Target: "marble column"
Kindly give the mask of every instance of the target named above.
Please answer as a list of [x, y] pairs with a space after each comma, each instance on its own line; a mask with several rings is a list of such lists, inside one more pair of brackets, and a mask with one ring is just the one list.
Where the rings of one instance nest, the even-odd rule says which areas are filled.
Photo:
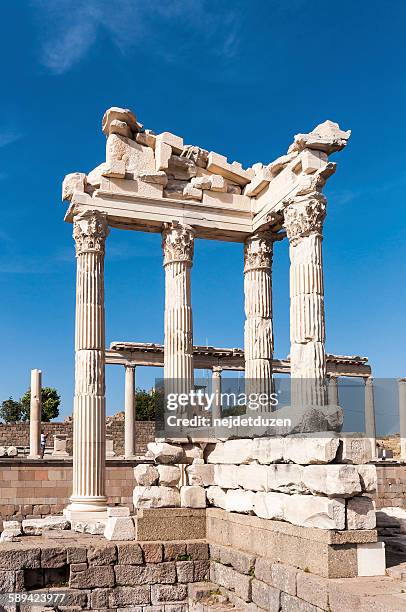
[[330, 375], [328, 379], [328, 404], [332, 406], [338, 406], [339, 404], [338, 377], [334, 375]]
[[326, 200], [322, 194], [314, 193], [293, 200], [285, 209], [284, 222], [290, 245], [290, 328], [291, 348], [290, 352], [292, 387], [292, 405], [325, 405], [327, 399], [325, 387], [326, 371], [324, 293], [322, 254], [322, 230], [326, 212]]
[[212, 371], [212, 393], [214, 397], [214, 401], [212, 409], [212, 420], [217, 419], [221, 419], [222, 414], [221, 391], [221, 382], [222, 366], [213, 366]]
[[136, 416], [136, 394], [135, 377], [136, 367], [128, 363], [125, 367], [125, 429], [124, 452], [125, 458], [131, 458], [135, 456], [135, 438]]
[[73, 491], [68, 509], [72, 513], [99, 513], [106, 510], [107, 500], [105, 486], [105, 347], [104, 275], [105, 240], [109, 232], [106, 215], [92, 209], [75, 216], [73, 234], [76, 244], [77, 272], [76, 299], [75, 364], [75, 391], [73, 419]]
[[272, 291], [272, 278], [273, 236], [271, 232], [260, 232], [247, 238], [244, 247], [244, 301], [246, 318], [244, 329], [244, 338], [246, 393], [248, 397], [252, 394], [263, 393], [269, 396], [273, 391], [272, 367], [273, 353]]
[[164, 327], [164, 367], [165, 393], [189, 394], [194, 388], [193, 350], [193, 333], [191, 295], [191, 282], [190, 273], [193, 259], [194, 243], [194, 230], [189, 226], [174, 222], [165, 224], [162, 234], [163, 262], [165, 273], [165, 304]]
[[40, 446], [41, 424], [42, 400], [42, 372], [36, 368], [31, 371], [30, 411], [30, 447], [29, 458], [34, 459], [40, 458]]
[[368, 377], [364, 379], [365, 387], [365, 434], [371, 441], [373, 456], [374, 458], [376, 455], [376, 430], [375, 419], [374, 398], [373, 377]]
[[400, 453], [401, 461], [406, 462], [406, 378], [402, 378], [398, 380], [399, 406], [400, 434]]

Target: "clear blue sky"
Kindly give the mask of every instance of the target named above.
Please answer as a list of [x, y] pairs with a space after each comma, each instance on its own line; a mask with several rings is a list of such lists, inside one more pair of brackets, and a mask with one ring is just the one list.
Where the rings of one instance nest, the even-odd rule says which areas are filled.
[[[1, 340], [0, 399], [21, 395], [28, 386], [30, 368], [42, 368], [45, 384], [57, 387], [63, 398], [63, 415], [71, 413], [73, 390], [73, 351], [75, 264], [71, 225], [63, 223], [65, 207], [60, 201], [61, 182], [66, 172], [88, 171], [104, 160], [105, 139], [100, 126], [103, 111], [111, 105], [130, 107], [147, 128], [181, 134], [186, 142], [217, 151], [248, 165], [259, 160], [266, 163], [285, 152], [295, 133], [308, 131], [327, 118], [354, 132], [347, 149], [335, 157], [339, 167], [326, 188], [329, 203], [324, 245], [327, 327], [327, 348], [329, 352], [369, 355], [376, 377], [405, 376], [405, 258], [406, 197], [405, 138], [406, 57], [404, 39], [406, 8], [405, 2], [293, 0], [231, 2], [227, 1], [179, 0], [172, 1], [100, 0], [2, 2], [0, 47], [1, 57], [0, 177], [1, 197], [0, 240], [0, 336]], [[163, 277], [159, 236], [113, 231], [108, 239], [106, 269], [107, 340], [163, 341]], [[192, 277], [195, 342], [235, 347], [243, 344], [242, 246], [198, 240]], [[276, 244], [274, 271], [274, 315], [276, 356], [285, 356], [289, 350], [288, 244]], [[107, 372], [109, 414], [123, 408], [124, 374], [120, 368], [109, 367]], [[138, 369], [138, 385], [151, 386], [155, 372]]]

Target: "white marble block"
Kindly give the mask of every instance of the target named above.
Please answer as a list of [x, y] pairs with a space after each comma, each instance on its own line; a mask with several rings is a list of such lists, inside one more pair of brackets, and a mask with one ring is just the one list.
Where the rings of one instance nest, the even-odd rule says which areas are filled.
[[153, 485], [158, 482], [159, 474], [158, 470], [155, 466], [148, 464], [138, 464], [134, 469], [134, 477], [137, 485], [144, 486], [148, 487]]
[[286, 497], [289, 497], [283, 493], [269, 492], [258, 492], [255, 494], [254, 501], [253, 510], [256, 515], [261, 518], [269, 519], [284, 520], [285, 516]]
[[304, 468], [302, 474], [304, 487], [314, 495], [325, 495], [331, 497], [342, 497], [344, 498], [351, 497], [361, 492], [361, 485], [359, 473], [355, 466], [349, 465], [311, 465]]
[[331, 499], [324, 497], [309, 495], [292, 495], [286, 497], [285, 516], [285, 520], [295, 525], [306, 527], [313, 527], [323, 529], [334, 529], [341, 530], [345, 529], [345, 501], [341, 499]]
[[122, 541], [126, 541], [135, 539], [135, 533], [134, 524], [132, 518], [128, 517], [121, 517], [117, 516], [115, 517], [109, 517], [107, 520], [104, 532], [104, 537], [109, 540]]
[[159, 474], [159, 484], [162, 486], [168, 486], [172, 487], [177, 486], [180, 480], [181, 474], [179, 467], [175, 466], [163, 465], [159, 465], [157, 469]]
[[181, 507], [192, 508], [206, 508], [206, 492], [204, 488], [200, 486], [190, 486], [186, 485], [181, 487], [180, 492]]
[[254, 501], [255, 497], [255, 493], [251, 491], [246, 491], [239, 489], [234, 490], [229, 488], [225, 496], [225, 510], [230, 512], [247, 513], [251, 513], [253, 509]]
[[354, 529], [374, 529], [376, 526], [376, 517], [374, 500], [369, 497], [363, 496], [357, 496], [347, 500], [347, 529], [351, 530]]
[[158, 486], [142, 487], [144, 486], [135, 486], [133, 494], [133, 502], [135, 508], [147, 508], [170, 507], [180, 507], [180, 495], [178, 489], [170, 487]]
[[385, 576], [386, 572], [385, 546], [385, 542], [375, 542], [371, 543], [357, 544], [357, 554], [358, 576]]

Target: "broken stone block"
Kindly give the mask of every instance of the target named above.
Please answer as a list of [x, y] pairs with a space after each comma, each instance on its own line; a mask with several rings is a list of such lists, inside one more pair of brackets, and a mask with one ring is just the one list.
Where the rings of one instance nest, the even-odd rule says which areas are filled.
[[180, 470], [177, 466], [159, 465], [157, 469], [159, 474], [159, 484], [162, 486], [167, 486], [172, 487], [177, 486], [180, 480], [181, 475]]
[[357, 468], [360, 478], [361, 485], [363, 491], [371, 493], [376, 491], [377, 487], [377, 473], [375, 465], [358, 465]]
[[155, 167], [157, 171], [164, 170], [168, 169], [169, 160], [172, 154], [172, 148], [167, 144], [157, 137], [155, 147]]
[[261, 169], [257, 168], [254, 177], [249, 184], [245, 187], [244, 191], [244, 195], [251, 197], [258, 195], [270, 182], [273, 178], [270, 170], [268, 167], [261, 167]]
[[134, 525], [132, 518], [128, 517], [121, 517], [118, 516], [114, 517], [108, 517], [106, 525], [104, 532], [104, 537], [109, 540], [118, 540], [122, 541], [133, 540], [135, 536], [135, 532]]
[[130, 511], [128, 507], [120, 506], [115, 506], [113, 507], [108, 507], [107, 510], [107, 516], [108, 518], [113, 517], [129, 517], [130, 515]]
[[183, 199], [183, 189], [187, 186], [188, 182], [184, 180], [179, 180], [168, 178], [168, 184], [163, 192], [163, 196], [178, 199]]
[[197, 146], [189, 145], [185, 145], [182, 151], [181, 156], [191, 160], [200, 168], [206, 168], [208, 159], [208, 151], [201, 148]]
[[4, 521], [3, 522], [3, 530], [19, 530], [21, 534], [21, 522], [16, 520], [8, 520]]
[[207, 190], [211, 189], [211, 178], [208, 174], [207, 175], [194, 177], [191, 180], [191, 185], [197, 189], [203, 190]]
[[117, 107], [110, 107], [104, 114], [102, 121], [102, 130], [104, 134], [109, 135], [112, 133], [121, 133], [116, 131], [118, 129], [122, 129], [120, 124], [125, 124], [128, 128], [130, 135], [131, 133], [136, 134], [141, 128], [141, 124], [139, 124], [134, 113], [132, 113], [129, 109], [125, 109]]
[[195, 460], [191, 465], [186, 468], [188, 479], [188, 485], [195, 485], [204, 486], [206, 487], [211, 486], [215, 484], [214, 479], [214, 465], [195, 463]]
[[252, 440], [251, 449], [252, 459], [261, 464], [269, 464], [283, 461], [284, 438], [278, 437], [273, 437], [271, 438], [257, 438]]
[[202, 190], [194, 187], [190, 184], [189, 184], [184, 188], [183, 192], [183, 196], [187, 199], [193, 199], [199, 201], [201, 201], [203, 194]]
[[386, 572], [385, 542], [375, 542], [369, 543], [357, 544], [357, 556], [358, 576], [385, 576]]
[[17, 541], [21, 538], [22, 534], [21, 530], [19, 529], [4, 529], [1, 534], [0, 537], [0, 542], [13, 542]]
[[302, 475], [303, 473], [303, 467], [299, 465], [289, 464], [274, 464], [266, 467], [267, 473], [267, 481], [266, 490], [292, 494], [293, 493], [301, 493], [306, 491], [303, 481]]
[[73, 196], [76, 192], [80, 193], [84, 193], [85, 189], [86, 174], [77, 172], [75, 173], [71, 173], [66, 175], [63, 181], [62, 186], [62, 200], [71, 201]]
[[204, 488], [199, 486], [188, 486], [186, 485], [181, 487], [180, 492], [181, 507], [192, 508], [206, 508], [206, 492]]
[[326, 435], [323, 437], [317, 437], [310, 434], [303, 436], [299, 434], [285, 437], [283, 455], [284, 460], [303, 465], [310, 464], [323, 464], [332, 462], [336, 457], [340, 441], [339, 437], [331, 437]]
[[335, 529], [340, 530], [345, 529], [345, 501], [342, 499], [332, 499], [325, 497], [309, 495], [295, 495], [286, 496], [285, 515], [285, 520], [295, 525], [306, 527], [313, 527], [323, 529]]
[[358, 471], [354, 466], [348, 465], [311, 465], [304, 468], [302, 473], [303, 483], [306, 488], [313, 494], [317, 494], [326, 495], [330, 497], [340, 497], [344, 498], [351, 497], [361, 492], [361, 488], [360, 477]]
[[169, 132], [163, 132], [156, 136], [157, 140], [160, 140], [165, 143], [171, 146], [173, 150], [180, 153], [183, 149], [184, 146], [183, 142], [183, 138], [180, 137]]
[[209, 503], [216, 507], [223, 508], [221, 509], [226, 509], [226, 491], [225, 491], [219, 487], [215, 486], [211, 486], [207, 488], [206, 492]]
[[211, 175], [210, 180], [211, 185], [210, 190], [213, 191], [218, 192], [222, 192], [226, 193], [227, 191], [227, 186], [225, 181], [223, 177], [219, 175]]
[[251, 513], [253, 509], [255, 497], [255, 493], [251, 491], [246, 491], [239, 489], [230, 489], [226, 492], [225, 499], [225, 510], [232, 512], [247, 513]]
[[229, 464], [241, 464], [250, 463], [252, 460], [252, 451], [254, 440], [250, 439], [239, 439], [235, 440], [228, 440], [223, 443], [221, 442], [216, 444], [214, 448], [209, 450], [207, 457], [208, 463]]
[[27, 519], [22, 521], [22, 530], [25, 535], [42, 535], [44, 530], [65, 530], [70, 528], [70, 523], [65, 517], [57, 516], [50, 516], [45, 518], [37, 519]]
[[305, 149], [302, 153], [300, 158], [302, 166], [302, 171], [306, 174], [311, 174], [322, 168], [327, 164], [328, 160], [327, 154], [321, 151], [313, 150], [309, 149]]
[[140, 145], [147, 146], [153, 149], [155, 148], [155, 144], [156, 136], [151, 130], [146, 130], [142, 132], [138, 132], [136, 135], [136, 142], [140, 144]]
[[272, 177], [277, 176], [298, 154], [297, 150], [288, 154], [279, 157], [269, 164], [268, 163], [268, 168], [271, 173]]
[[222, 488], [227, 489], [235, 489], [239, 488], [238, 479], [238, 466], [234, 465], [225, 465], [219, 464], [214, 466], [214, 484]]
[[135, 508], [148, 508], [171, 507], [180, 507], [180, 494], [178, 489], [170, 487], [160, 486], [153, 486], [149, 487], [135, 486], [133, 494], [133, 501]]
[[168, 169], [167, 171], [168, 175], [175, 179], [190, 181], [190, 179], [196, 176], [197, 172], [197, 168], [192, 160], [188, 159], [184, 157], [180, 157], [176, 155], [172, 155], [169, 160], [168, 165]]
[[159, 474], [158, 470], [155, 466], [148, 464], [138, 464], [134, 469], [134, 474], [135, 480], [137, 485], [144, 486], [152, 486], [158, 482]]
[[6, 455], [6, 451], [5, 447], [1, 446], [0, 447], [0, 457], [4, 457]]
[[165, 442], [152, 442], [147, 444], [147, 447], [156, 463], [161, 464], [175, 464], [181, 462], [184, 456], [184, 452], [181, 446], [177, 446], [169, 444]]
[[105, 528], [106, 524], [106, 520], [90, 520], [88, 521], [75, 521], [73, 524], [73, 530], [80, 533], [86, 533], [92, 535], [103, 535]]
[[7, 456], [9, 457], [13, 457], [17, 456], [18, 452], [16, 446], [11, 446], [7, 447]]
[[168, 184], [168, 179], [166, 174], [163, 170], [155, 173], [144, 173], [137, 177], [141, 180], [141, 181], [149, 183], [163, 185], [164, 187]]
[[222, 477], [220, 477], [217, 482], [216, 478], [216, 474], [224, 468], [232, 468], [235, 466], [223, 466], [221, 465], [215, 466], [215, 483], [225, 488], [236, 488], [240, 487], [246, 490], [259, 491], [268, 491], [268, 466], [259, 465], [255, 463], [247, 465], [241, 465], [235, 468], [236, 472], [232, 474], [234, 486], [228, 487], [224, 484], [221, 484]]
[[126, 167], [125, 160], [113, 160], [108, 164], [106, 164], [102, 172], [102, 176], [112, 178], [125, 178], [126, 171]]
[[234, 162], [230, 164], [225, 156], [213, 152], [209, 152], [208, 159], [207, 168], [209, 171], [222, 176], [240, 185], [245, 185], [249, 183], [251, 179], [249, 172], [243, 169], [240, 163]]
[[340, 463], [365, 464], [369, 463], [373, 458], [371, 439], [368, 438], [343, 436], [340, 447], [339, 453], [337, 459]]
[[370, 497], [362, 496], [357, 496], [347, 500], [347, 529], [351, 530], [354, 529], [374, 529], [376, 526], [375, 503]]
[[255, 495], [253, 505], [253, 511], [258, 517], [268, 519], [283, 520], [285, 516], [285, 498], [289, 496], [282, 493], [270, 492], [257, 492]]
[[345, 147], [351, 135], [351, 130], [345, 131], [341, 130], [338, 124], [328, 120], [320, 124], [311, 132], [307, 134], [299, 134], [295, 135], [294, 143], [289, 148], [289, 152], [295, 150], [299, 151], [305, 148], [316, 149], [324, 152], [329, 155], [334, 152], [339, 151]]
[[227, 193], [238, 195], [241, 195], [242, 191], [241, 187], [238, 185], [233, 184], [235, 183], [226, 182], [227, 189]]

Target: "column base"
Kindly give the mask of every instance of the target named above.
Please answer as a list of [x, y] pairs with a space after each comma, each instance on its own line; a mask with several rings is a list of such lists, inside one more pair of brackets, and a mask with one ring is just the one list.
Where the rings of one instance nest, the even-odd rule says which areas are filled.
[[70, 497], [70, 503], [64, 511], [64, 516], [66, 512], [75, 513], [75, 515], [83, 516], [85, 519], [85, 514], [89, 513], [100, 517], [102, 514], [107, 512], [107, 497], [103, 496], [98, 497], [92, 497], [80, 498]]

